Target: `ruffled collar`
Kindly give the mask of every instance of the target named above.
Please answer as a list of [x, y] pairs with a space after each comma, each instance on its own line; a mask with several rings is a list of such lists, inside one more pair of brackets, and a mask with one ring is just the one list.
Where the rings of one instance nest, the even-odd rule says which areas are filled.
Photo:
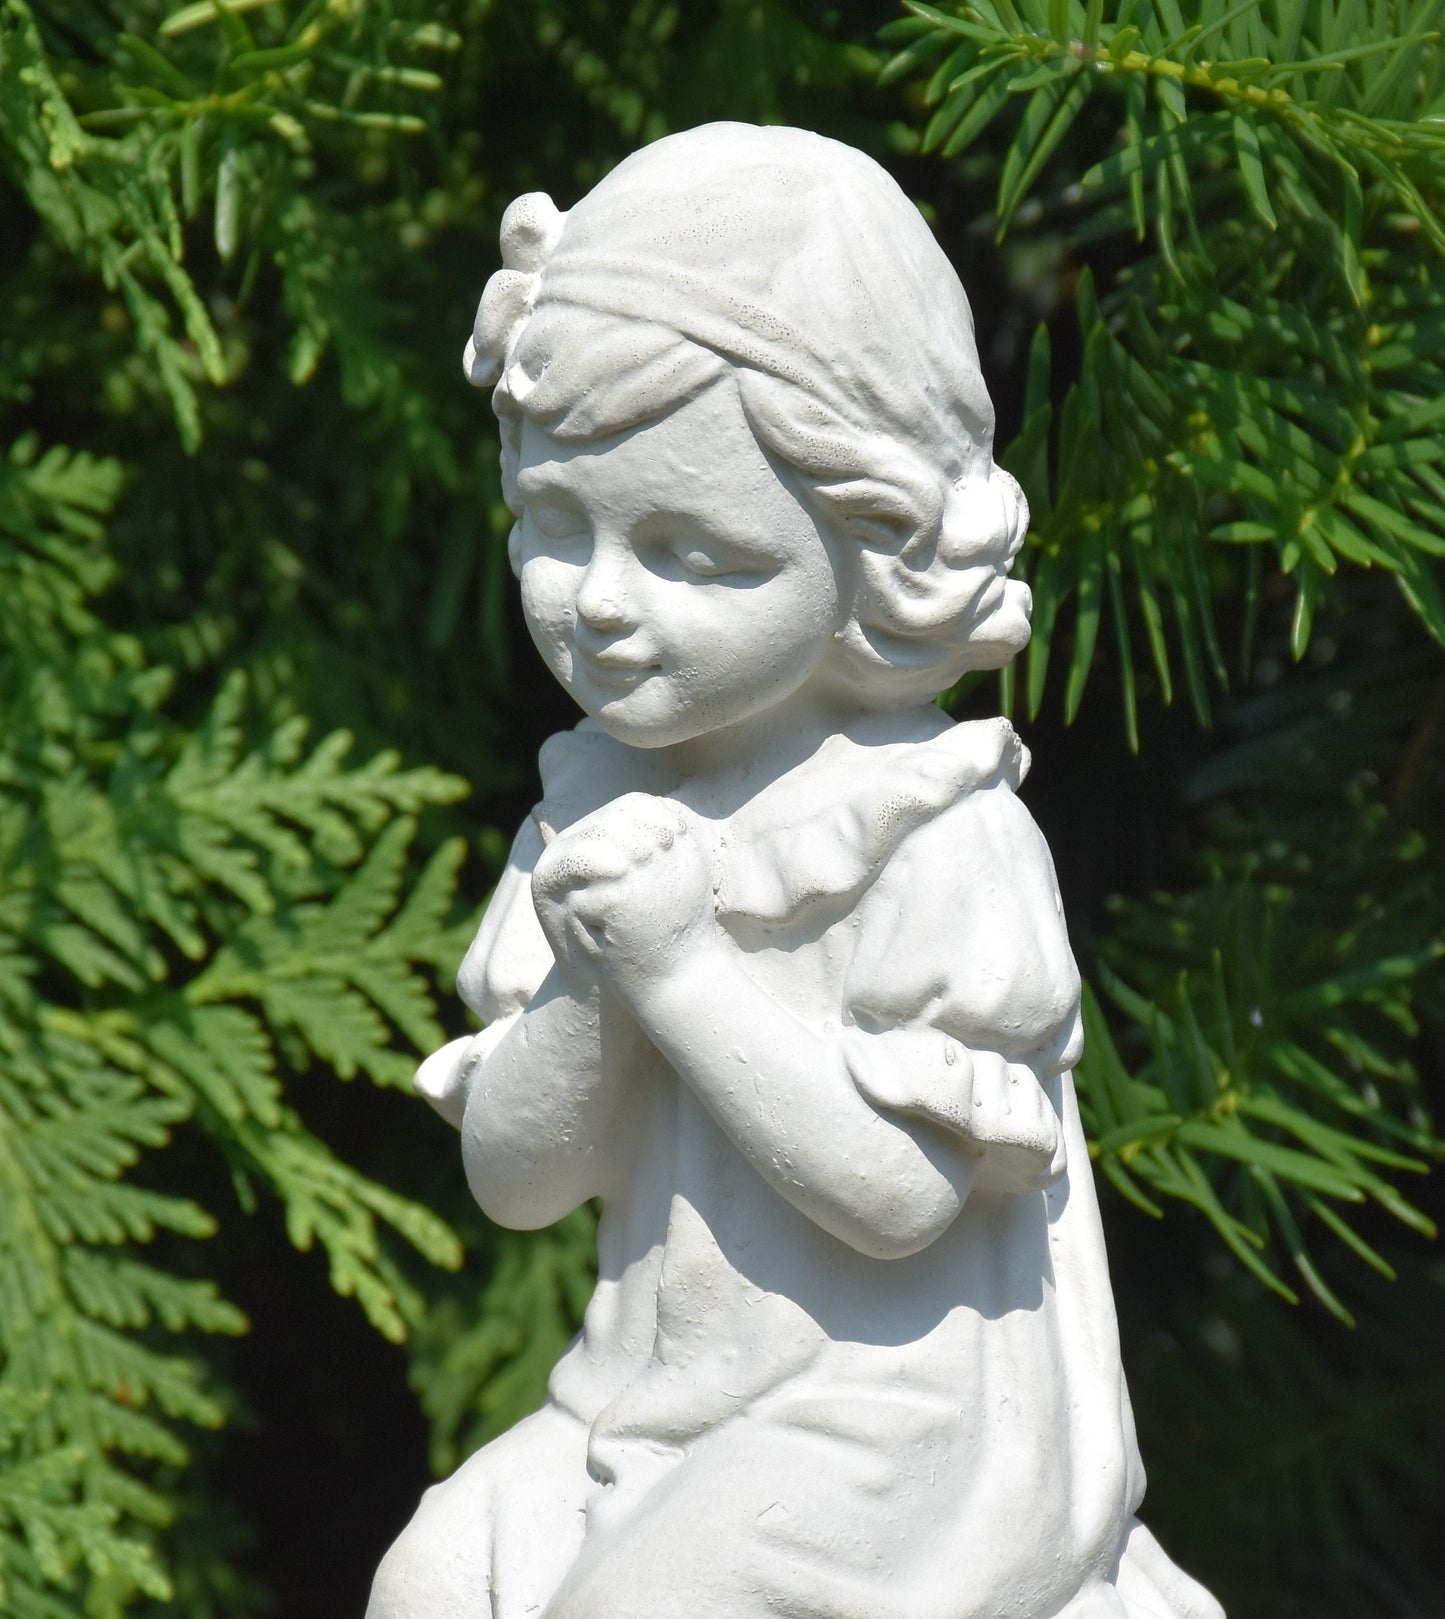
[[815, 908], [854, 898], [872, 883], [900, 841], [972, 791], [1003, 783], [1017, 789], [1028, 769], [1029, 755], [1008, 720], [998, 719], [958, 724], [929, 740], [862, 746], [844, 734], [832, 737], [804, 763], [773, 781], [719, 826], [716, 890], [720, 916], [772, 928], [792, 923]]
[[[844, 732], [829, 737], [809, 758], [766, 784], [727, 818], [702, 822], [713, 831], [714, 883], [720, 920], [729, 925], [748, 924], [773, 933], [819, 908], [836, 909], [871, 885], [900, 841], [969, 793], [1004, 783], [1016, 790], [1027, 772], [1030, 756], [1007, 719], [957, 723], [932, 738], [885, 743], [861, 742]], [[626, 791], [642, 791], [671, 797], [680, 787], [662, 759], [617, 743], [587, 721], [549, 740], [540, 754], [545, 794], [533, 814], [545, 840]]]

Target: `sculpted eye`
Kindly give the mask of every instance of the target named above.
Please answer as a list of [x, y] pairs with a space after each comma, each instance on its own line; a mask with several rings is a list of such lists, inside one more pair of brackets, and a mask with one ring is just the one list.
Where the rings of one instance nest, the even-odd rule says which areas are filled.
[[633, 544], [640, 560], [654, 575], [679, 581], [698, 580], [752, 581], [776, 571], [776, 561], [745, 543], [734, 540], [686, 514], [657, 513], [633, 534]]
[[679, 550], [674, 553], [689, 573], [705, 578], [720, 577], [739, 570], [728, 566], [717, 558], [702, 550], [693, 547]]
[[847, 529], [859, 540], [867, 546], [891, 553], [901, 552], [915, 532], [917, 525], [906, 519], [886, 513], [854, 513], [846, 516], [844, 520]]
[[725, 579], [741, 582], [763, 578], [777, 570], [772, 560], [716, 536], [677, 536], [670, 546], [672, 558], [689, 576], [702, 579]]
[[672, 555], [688, 576], [705, 580], [725, 580], [741, 584], [765, 578], [776, 572], [776, 567], [769, 560], [729, 547], [711, 544], [705, 548], [694, 545], [675, 546]]
[[586, 537], [588, 531], [586, 521], [581, 512], [571, 507], [549, 502], [527, 501], [525, 505], [525, 517], [541, 535], [554, 540], [574, 540]]

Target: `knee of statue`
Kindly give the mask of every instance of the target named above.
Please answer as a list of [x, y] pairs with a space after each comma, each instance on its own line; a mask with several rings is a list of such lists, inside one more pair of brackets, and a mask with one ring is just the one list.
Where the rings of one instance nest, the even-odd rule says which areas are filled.
[[365, 1619], [491, 1619], [492, 1612], [484, 1570], [486, 1559], [475, 1556], [477, 1539], [485, 1537], [485, 1526], [473, 1503], [452, 1499], [458, 1493], [454, 1480], [428, 1489], [412, 1519], [385, 1555], [374, 1578]]

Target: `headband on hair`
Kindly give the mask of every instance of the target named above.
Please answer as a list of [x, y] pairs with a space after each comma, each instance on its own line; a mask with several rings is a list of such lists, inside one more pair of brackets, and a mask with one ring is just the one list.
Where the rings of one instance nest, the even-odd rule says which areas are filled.
[[[541, 192], [517, 199], [502, 220], [503, 268], [487, 284], [465, 361], [468, 378], [481, 387], [502, 378], [521, 329], [533, 311], [552, 303], [664, 327], [729, 361], [800, 389], [852, 428], [923, 445], [942, 463], [956, 459], [959, 471], [993, 440], [993, 412], [981, 375], [968, 303], [957, 277], [915, 206], [875, 162], [849, 147], [802, 130], [717, 123], [669, 137], [628, 157], [565, 215]], [[566, 382], [529, 376], [544, 414], [546, 396]]]

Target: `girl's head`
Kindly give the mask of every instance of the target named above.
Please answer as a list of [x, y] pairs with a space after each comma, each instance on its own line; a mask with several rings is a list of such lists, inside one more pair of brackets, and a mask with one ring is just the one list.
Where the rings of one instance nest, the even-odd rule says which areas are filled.
[[[744, 476], [756, 476], [726, 425], [736, 416], [750, 431], [757, 452], [821, 538], [831, 565], [826, 649], [830, 680], [870, 708], [925, 700], [969, 670], [1001, 666], [1028, 640], [1028, 587], [1005, 576], [1027, 528], [1027, 507], [1014, 480], [992, 463], [993, 412], [981, 377], [964, 290], [915, 208], [882, 169], [855, 150], [803, 131], [719, 123], [661, 140], [624, 161], [566, 216], [539, 193], [517, 199], [502, 222], [503, 269], [489, 281], [465, 361], [472, 382], [491, 386], [503, 430], [504, 494], [519, 517], [512, 558], [521, 571], [529, 502], [543, 497], [530, 463], [581, 467], [685, 407], [694, 423], [718, 434], [714, 499], [728, 500], [728, 453]], [[716, 559], [703, 558], [700, 581], [716, 581]], [[697, 479], [698, 469], [674, 465], [671, 476]], [[686, 578], [686, 544], [672, 553]]]

